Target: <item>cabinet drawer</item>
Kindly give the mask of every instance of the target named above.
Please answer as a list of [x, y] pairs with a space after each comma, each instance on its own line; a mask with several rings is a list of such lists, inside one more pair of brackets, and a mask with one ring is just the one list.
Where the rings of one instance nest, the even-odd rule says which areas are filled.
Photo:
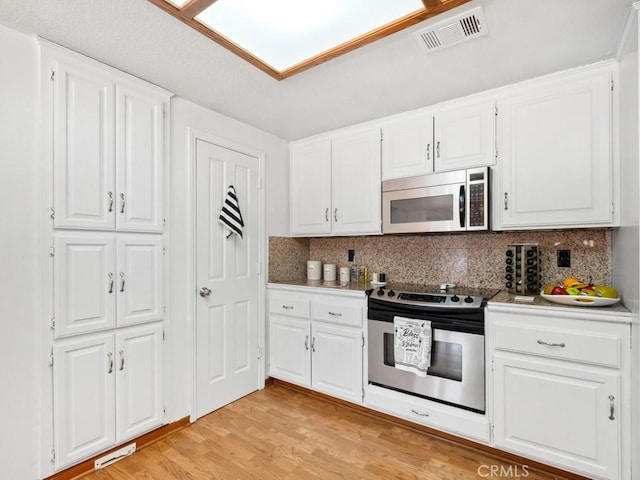
[[494, 328], [494, 349], [518, 352], [591, 364], [613, 367], [620, 367], [620, 335], [572, 330], [554, 329], [546, 327], [530, 327], [501, 323], [497, 323]]
[[311, 307], [311, 312], [313, 320], [323, 321], [338, 324], [357, 327], [362, 327], [363, 305], [360, 301], [350, 302], [337, 300], [335, 297], [324, 299], [313, 299]]
[[277, 314], [308, 319], [310, 315], [310, 309], [309, 300], [295, 296], [281, 295], [274, 295], [270, 297], [269, 304], [269, 312], [273, 314]]

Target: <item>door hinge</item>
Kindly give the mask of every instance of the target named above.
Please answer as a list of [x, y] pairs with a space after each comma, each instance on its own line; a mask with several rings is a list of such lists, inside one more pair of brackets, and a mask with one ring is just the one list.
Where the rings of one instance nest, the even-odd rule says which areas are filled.
[[51, 368], [54, 364], [54, 356], [53, 349], [52, 347], [50, 353], [49, 365]]
[[495, 363], [492, 359], [491, 364], [491, 370], [492, 372], [495, 371]]
[[362, 347], [366, 346], [365, 345], [365, 339], [363, 334], [362, 336]]
[[55, 249], [53, 245], [50, 245], [50, 256], [53, 257], [55, 256]]
[[382, 142], [384, 138], [383, 137], [383, 131], [384, 130], [380, 129], [380, 141]]
[[614, 81], [612, 78], [611, 83], [611, 90], [613, 93], [614, 89]]
[[55, 218], [55, 209], [52, 207], [50, 207], [50, 217], [53, 221]]
[[495, 151], [495, 158], [498, 159], [498, 148], [496, 148]]
[[362, 392], [362, 396], [361, 397], [363, 403], [364, 401], [365, 394], [365, 390], [363, 387], [361, 391]]
[[163, 256], [166, 255], [166, 247], [164, 247], [163, 246], [162, 251]]
[[166, 313], [166, 305], [163, 305], [163, 313]]
[[498, 116], [499, 111], [497, 105], [495, 108], [495, 116]]
[[51, 463], [55, 462], [55, 449], [52, 449], [50, 452], [50, 461]]
[[164, 329], [162, 332], [162, 340], [165, 341], [166, 339], [166, 333]]
[[258, 359], [262, 359], [262, 348], [259, 346], [258, 345], [257, 352], [257, 357]]
[[51, 330], [54, 330], [55, 328], [55, 317], [52, 317], [50, 320], [51, 326]]
[[55, 76], [55, 71], [56, 70], [52, 69], [50, 71], [50, 80], [54, 80]]
[[494, 424], [491, 424], [490, 431], [491, 429], [491, 437], [492, 439], [495, 438], [495, 431]]

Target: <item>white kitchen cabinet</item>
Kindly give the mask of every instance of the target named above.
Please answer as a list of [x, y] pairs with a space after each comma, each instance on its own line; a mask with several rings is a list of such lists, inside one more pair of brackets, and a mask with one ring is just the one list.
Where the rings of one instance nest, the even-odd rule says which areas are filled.
[[117, 333], [109, 332], [79, 336], [56, 342], [53, 352], [54, 421], [56, 426], [54, 443], [56, 469], [70, 465], [152, 429], [162, 424], [161, 387], [160, 367], [161, 363], [162, 329], [161, 323], [123, 329]]
[[331, 294], [294, 292], [270, 287], [268, 294], [269, 305], [269, 374], [273, 377], [315, 390], [332, 396], [356, 403], [362, 403], [363, 355], [364, 343], [362, 329], [364, 310], [364, 299]]
[[399, 115], [383, 123], [382, 180], [430, 174], [436, 172], [465, 169], [495, 164], [495, 100], [491, 98], [470, 100], [466, 99], [411, 113]]
[[112, 328], [160, 320], [164, 318], [163, 291], [163, 240], [161, 236], [138, 234], [120, 234], [92, 232], [57, 233], [54, 238], [54, 330], [56, 338], [104, 330]]
[[115, 441], [115, 365], [113, 332], [94, 335], [86, 335], [56, 343], [53, 351], [54, 419], [56, 427], [54, 431], [55, 459], [56, 469], [73, 463], [114, 445]]
[[479, 101], [462, 100], [434, 113], [434, 171], [439, 172], [495, 165], [495, 155], [496, 133], [495, 99], [491, 98]]
[[597, 316], [584, 315], [570, 309], [558, 309], [559, 313], [519, 309], [500, 308], [490, 305], [487, 328], [492, 367], [494, 444], [498, 448], [593, 478], [604, 479], [629, 479], [629, 431], [629, 384], [630, 328], [628, 324], [614, 323], [604, 315], [601, 322]]
[[326, 135], [291, 143], [290, 175], [291, 181], [291, 235], [298, 236], [376, 234], [381, 233], [380, 134], [378, 129], [351, 129], [332, 135]]
[[391, 120], [385, 121], [382, 127], [383, 140], [382, 145], [382, 180], [415, 176], [433, 173], [433, 157], [434, 153], [433, 130], [433, 114], [430, 110], [419, 114], [406, 114], [395, 117]]
[[55, 50], [47, 61], [54, 85], [53, 94], [53, 169], [55, 185], [53, 203], [55, 228], [152, 232], [163, 232], [164, 110], [170, 99], [166, 92], [77, 55]]
[[494, 229], [599, 226], [614, 226], [616, 222], [614, 211], [614, 166], [612, 134], [612, 86], [614, 67], [607, 65], [562, 74], [528, 82], [498, 95], [498, 123], [499, 155], [494, 186]]

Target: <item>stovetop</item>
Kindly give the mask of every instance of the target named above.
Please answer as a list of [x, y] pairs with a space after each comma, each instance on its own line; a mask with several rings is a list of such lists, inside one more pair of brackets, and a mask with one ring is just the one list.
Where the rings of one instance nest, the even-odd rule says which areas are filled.
[[445, 285], [391, 284], [370, 289], [367, 293], [371, 299], [377, 299], [382, 301], [410, 305], [453, 308], [482, 308], [488, 300], [498, 293], [500, 289], [484, 289], [467, 287], [441, 288]]

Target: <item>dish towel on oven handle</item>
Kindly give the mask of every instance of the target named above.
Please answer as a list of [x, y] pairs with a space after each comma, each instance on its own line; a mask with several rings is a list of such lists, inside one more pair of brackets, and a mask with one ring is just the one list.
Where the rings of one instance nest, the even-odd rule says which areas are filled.
[[427, 370], [431, 363], [432, 330], [430, 321], [394, 316], [394, 346], [395, 368], [414, 373], [419, 376], [423, 377], [427, 375]]
[[244, 226], [243, 218], [240, 209], [236, 191], [233, 185], [229, 185], [219, 218], [220, 223], [230, 230], [230, 233], [226, 236], [227, 240], [232, 234], [236, 234], [241, 238], [243, 238], [242, 230]]

